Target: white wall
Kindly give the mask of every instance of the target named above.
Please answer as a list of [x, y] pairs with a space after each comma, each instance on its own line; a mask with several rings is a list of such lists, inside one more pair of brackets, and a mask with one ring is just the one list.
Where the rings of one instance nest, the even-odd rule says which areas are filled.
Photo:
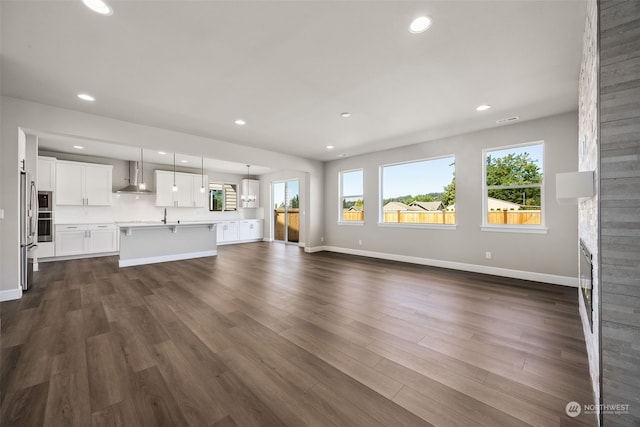
[[[17, 128], [22, 127], [29, 130], [127, 145], [151, 149], [171, 151], [179, 150], [183, 154], [265, 166], [275, 170], [285, 170], [296, 164], [297, 169], [308, 175], [308, 187], [311, 192], [306, 200], [321, 200], [323, 196], [322, 190], [323, 166], [321, 162], [183, 133], [50, 106], [8, 97], [1, 97], [1, 158], [0, 209], [5, 209], [5, 220], [0, 221], [0, 290], [15, 290], [18, 286], [19, 253], [18, 248], [19, 238], [17, 230], [18, 214]], [[306, 245], [318, 245], [323, 225], [321, 204], [308, 202], [307, 209], [309, 227]]]
[[[555, 200], [555, 173], [577, 170], [577, 114], [573, 112], [538, 120], [525, 122], [498, 128], [330, 162], [325, 165], [325, 245], [335, 250], [472, 270], [564, 284], [577, 285], [576, 241], [577, 237], [577, 206], [559, 206]], [[536, 141], [545, 140], [544, 201], [546, 208], [547, 234], [531, 234], [481, 231], [482, 215], [482, 179], [483, 149]], [[378, 211], [379, 165], [443, 156], [454, 154], [456, 159], [456, 229], [434, 229], [402, 228], [378, 225]], [[364, 194], [365, 216], [364, 225], [341, 225], [337, 224], [338, 182], [339, 171], [364, 167]], [[492, 260], [485, 259], [485, 251], [492, 251]]]
[[[268, 174], [260, 175], [260, 203], [264, 208], [264, 216], [263, 233], [266, 239], [273, 239], [273, 207], [275, 202], [272, 198], [272, 183], [294, 180], [299, 180], [300, 219], [299, 242], [299, 246], [312, 246], [306, 244], [309, 234], [309, 230], [317, 227], [309, 223], [312, 217], [308, 213], [312, 211], [311, 206], [309, 183], [309, 174], [301, 171], [289, 170], [285, 170]], [[323, 220], [315, 217], [314, 222], [322, 221]], [[314, 241], [318, 242], [318, 237]]]

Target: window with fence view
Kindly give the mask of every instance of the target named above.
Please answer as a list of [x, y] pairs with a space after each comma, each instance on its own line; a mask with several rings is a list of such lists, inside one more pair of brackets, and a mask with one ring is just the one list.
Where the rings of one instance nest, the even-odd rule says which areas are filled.
[[485, 212], [484, 225], [529, 226], [535, 226], [542, 225], [543, 211], [542, 191], [543, 175], [543, 142], [533, 144], [492, 150], [485, 150], [484, 181]]
[[235, 184], [217, 183], [209, 183], [209, 211], [233, 211], [237, 210], [237, 193]]
[[363, 169], [344, 171], [339, 173], [340, 191], [340, 202], [339, 200], [340, 212], [339, 221], [360, 222], [364, 220], [363, 180]]
[[455, 224], [455, 157], [449, 157], [409, 162], [405, 163], [381, 166], [380, 171], [382, 191], [382, 209], [380, 219], [382, 223], [427, 224]]

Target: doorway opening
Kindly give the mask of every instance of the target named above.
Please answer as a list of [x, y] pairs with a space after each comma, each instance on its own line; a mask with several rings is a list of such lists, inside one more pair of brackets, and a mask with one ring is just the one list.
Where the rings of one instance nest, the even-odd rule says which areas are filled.
[[300, 203], [299, 196], [299, 180], [290, 180], [288, 181], [272, 183], [273, 201], [274, 201], [273, 210], [273, 226], [274, 240], [289, 243], [293, 243], [297, 244], [299, 241], [300, 219], [299, 207]]

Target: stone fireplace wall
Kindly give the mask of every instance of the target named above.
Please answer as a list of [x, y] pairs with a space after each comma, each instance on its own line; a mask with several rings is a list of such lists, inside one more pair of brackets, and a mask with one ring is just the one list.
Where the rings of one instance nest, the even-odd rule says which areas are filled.
[[600, 71], [599, 75], [600, 157], [600, 261], [601, 383], [602, 403], [628, 405], [628, 414], [612, 414], [604, 407], [602, 420], [604, 426], [640, 426], [640, 0], [599, 0], [599, 53]]
[[[580, 171], [594, 171], [596, 194], [593, 198], [581, 201], [578, 207], [578, 236], [592, 255], [593, 277], [592, 285], [593, 319], [593, 331], [590, 326], [584, 302], [579, 291], [578, 296], [583, 327], [589, 360], [590, 373], [593, 386], [594, 402], [600, 402], [600, 367], [599, 344], [599, 292], [600, 286], [599, 279], [599, 184], [598, 107], [598, 67], [597, 20], [598, 16], [596, 0], [589, 0], [587, 10], [587, 16], [583, 41], [583, 53], [580, 73], [579, 88], [579, 160], [578, 167]], [[576, 255], [579, 254], [578, 242], [576, 242]], [[578, 263], [578, 255], [575, 262]]]

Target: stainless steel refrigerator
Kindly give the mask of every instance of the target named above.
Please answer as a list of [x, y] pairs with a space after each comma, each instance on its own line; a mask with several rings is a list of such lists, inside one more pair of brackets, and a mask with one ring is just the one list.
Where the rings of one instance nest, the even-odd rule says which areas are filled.
[[20, 283], [24, 292], [32, 285], [33, 269], [33, 250], [37, 247], [36, 243], [37, 223], [37, 195], [35, 182], [31, 178], [29, 174], [22, 172], [20, 174], [20, 279]]

